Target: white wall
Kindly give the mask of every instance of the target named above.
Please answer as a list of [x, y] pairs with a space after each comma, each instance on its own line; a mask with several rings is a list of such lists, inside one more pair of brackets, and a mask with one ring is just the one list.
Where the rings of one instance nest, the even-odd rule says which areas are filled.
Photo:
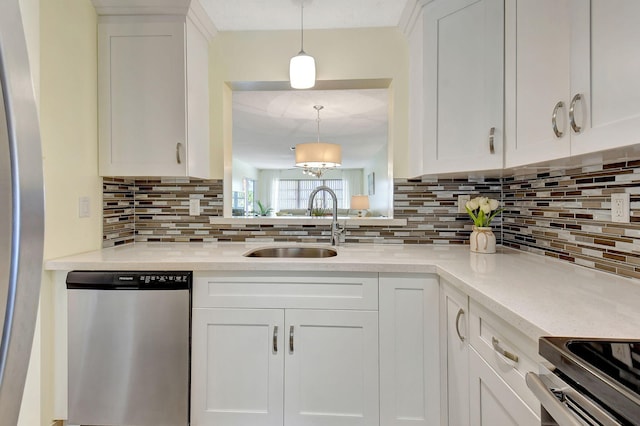
[[232, 165], [233, 163], [233, 172], [232, 191], [243, 191], [243, 179], [246, 178], [254, 180], [258, 180], [258, 169], [247, 163], [236, 159], [234, 159]]
[[[390, 216], [390, 206], [393, 206], [393, 181], [389, 179], [387, 154], [386, 147], [380, 150], [373, 158], [370, 166], [364, 170], [365, 185], [363, 194], [368, 195], [370, 204], [369, 212], [373, 215], [377, 215]], [[374, 172], [374, 186], [375, 192], [372, 196], [368, 194], [368, 184], [367, 177]]]

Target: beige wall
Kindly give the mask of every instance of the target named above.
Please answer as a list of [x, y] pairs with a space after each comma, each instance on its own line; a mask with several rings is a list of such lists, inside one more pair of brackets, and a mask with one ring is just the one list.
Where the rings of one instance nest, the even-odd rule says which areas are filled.
[[[390, 141], [393, 145], [394, 175], [399, 177], [407, 175], [408, 101], [408, 49], [406, 40], [399, 30], [394, 28], [319, 30], [305, 31], [305, 51], [316, 59], [318, 80], [337, 80], [389, 78], [393, 80], [391, 88], [393, 95], [394, 116], [390, 119]], [[257, 31], [253, 32], [221, 32], [212, 41], [210, 50], [211, 123], [212, 145], [212, 178], [223, 179], [224, 146], [231, 142], [231, 108], [229, 90], [224, 83], [235, 81], [288, 81], [288, 71], [289, 61], [300, 49], [299, 31]]]
[[[45, 186], [45, 240], [44, 255], [47, 259], [100, 248], [102, 231], [102, 187], [97, 168], [97, 75], [96, 14], [90, 0], [40, 0], [40, 120]], [[40, 425], [49, 426], [53, 417], [53, 388], [54, 362], [53, 356], [54, 304], [54, 290], [52, 274], [44, 273], [41, 295], [41, 346]], [[90, 218], [78, 218], [78, 200], [79, 196], [88, 196], [90, 200]]]

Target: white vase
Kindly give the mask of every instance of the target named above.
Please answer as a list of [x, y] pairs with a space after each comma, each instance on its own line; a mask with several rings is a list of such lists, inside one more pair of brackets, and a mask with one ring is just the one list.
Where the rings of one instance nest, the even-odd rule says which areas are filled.
[[496, 249], [496, 239], [491, 227], [479, 227], [473, 226], [472, 229], [473, 230], [470, 236], [470, 251], [478, 253], [495, 253]]

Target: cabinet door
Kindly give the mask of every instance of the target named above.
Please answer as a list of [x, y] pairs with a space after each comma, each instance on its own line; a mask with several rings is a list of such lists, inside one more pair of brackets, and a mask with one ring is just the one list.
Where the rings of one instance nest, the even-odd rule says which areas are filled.
[[143, 18], [111, 17], [100, 22], [98, 28], [99, 124], [100, 174], [109, 176], [184, 176], [186, 172], [186, 131], [185, 22], [146, 22]]
[[283, 426], [283, 413], [284, 341], [284, 310], [216, 309], [202, 309], [193, 309], [192, 322], [192, 361], [191, 424], [195, 426], [207, 425], [226, 426]]
[[[505, 5], [506, 17], [505, 62], [505, 91], [506, 166], [510, 167], [570, 156], [570, 131], [568, 125], [568, 110], [570, 101], [571, 39], [571, 16], [572, 0], [507, 0]], [[563, 133], [559, 138], [553, 131], [552, 116], [557, 105], [556, 120], [558, 131]]]
[[581, 127], [580, 132], [572, 134], [572, 154], [580, 154], [640, 143], [638, 132], [640, 128], [640, 39], [640, 3], [636, 0], [581, 0], [577, 9], [580, 13], [575, 16], [574, 24], [572, 82], [572, 96], [582, 94], [582, 99], [575, 104], [575, 123]]
[[438, 341], [438, 302], [439, 286], [437, 277], [433, 275], [415, 274], [381, 274], [379, 290], [380, 298], [379, 318], [380, 330], [380, 423], [386, 426], [430, 426], [440, 424], [440, 361]]
[[379, 424], [378, 395], [378, 341], [377, 312], [365, 311], [286, 310], [287, 348], [285, 382], [285, 426], [348, 426], [353, 425], [374, 426]]
[[446, 404], [447, 424], [453, 426], [462, 426], [469, 425], [469, 354], [468, 299], [466, 295], [443, 282], [441, 294], [442, 306], [442, 331], [446, 353], [443, 369], [446, 375], [443, 388], [446, 389]]
[[503, 84], [504, 0], [447, 0], [431, 3], [424, 8], [425, 60], [425, 94], [424, 155], [425, 173], [497, 169], [503, 168]]
[[480, 356], [473, 348], [469, 350], [469, 366], [470, 380], [469, 384], [470, 402], [470, 421], [472, 426], [540, 426], [540, 420], [535, 414]]

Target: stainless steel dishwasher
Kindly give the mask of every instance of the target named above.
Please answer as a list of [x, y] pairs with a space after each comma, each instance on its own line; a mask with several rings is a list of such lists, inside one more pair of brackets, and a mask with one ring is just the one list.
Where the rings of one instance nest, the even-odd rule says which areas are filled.
[[68, 304], [68, 423], [85, 425], [180, 426], [189, 424], [190, 337], [191, 288], [192, 273], [171, 271], [157, 272], [73, 271], [67, 274]]

